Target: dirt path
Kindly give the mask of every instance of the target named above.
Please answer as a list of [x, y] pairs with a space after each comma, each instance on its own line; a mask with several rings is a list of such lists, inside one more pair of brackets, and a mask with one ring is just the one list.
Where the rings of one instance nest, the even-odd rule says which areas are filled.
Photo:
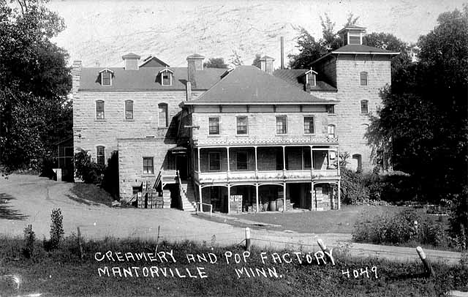
[[[76, 232], [79, 226], [83, 236], [87, 238], [102, 238], [109, 236], [120, 238], [138, 238], [157, 239], [159, 230], [160, 238], [172, 241], [180, 241], [189, 240], [224, 246], [234, 244], [242, 243], [245, 238], [245, 229], [229, 225], [229, 220], [224, 223], [213, 222], [198, 218], [195, 214], [172, 209], [127, 209], [113, 208], [103, 205], [88, 205], [76, 202], [68, 197], [77, 197], [69, 190], [74, 184], [55, 181], [30, 175], [12, 175], [7, 179], [0, 179], [0, 200], [4, 199], [6, 203], [0, 205], [7, 206], [10, 213], [15, 213], [13, 217], [2, 218], [0, 212], [0, 234], [10, 236], [22, 236], [24, 228], [31, 223], [37, 238], [49, 237], [50, 223], [50, 216], [53, 208], [60, 208], [63, 216], [63, 223], [66, 236]], [[351, 234], [321, 234], [274, 231], [256, 228], [251, 231], [252, 243], [256, 246], [262, 248], [288, 248], [294, 250], [317, 251], [319, 248], [316, 242], [319, 237], [331, 247], [340, 248], [351, 255], [375, 257], [383, 257], [395, 260], [408, 261], [419, 259], [413, 248], [402, 248], [351, 243]], [[454, 264], [459, 262], [460, 254], [440, 251], [426, 251], [429, 257]]]

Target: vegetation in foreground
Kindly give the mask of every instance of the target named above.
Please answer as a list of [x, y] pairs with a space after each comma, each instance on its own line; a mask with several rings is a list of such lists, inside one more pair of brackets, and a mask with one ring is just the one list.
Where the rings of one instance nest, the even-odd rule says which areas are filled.
[[[0, 253], [2, 261], [0, 268], [0, 290], [5, 296], [39, 293], [51, 296], [259, 296], [440, 296], [450, 290], [467, 290], [468, 266], [465, 261], [454, 267], [434, 262], [435, 277], [428, 277], [421, 262], [397, 263], [375, 259], [359, 259], [347, 257], [347, 251], [343, 249], [333, 251], [334, 267], [328, 257], [317, 261], [314, 254], [320, 249], [313, 251], [261, 251], [254, 248], [248, 257], [242, 247], [236, 246], [224, 248], [187, 242], [172, 244], [153, 241], [106, 239], [98, 241], [85, 241], [74, 235], [61, 239], [55, 248], [46, 250], [43, 244], [31, 237], [31, 230], [25, 230], [25, 239], [3, 238], [0, 242]], [[190, 254], [195, 258], [189, 264]], [[203, 256], [198, 260], [197, 255]]]

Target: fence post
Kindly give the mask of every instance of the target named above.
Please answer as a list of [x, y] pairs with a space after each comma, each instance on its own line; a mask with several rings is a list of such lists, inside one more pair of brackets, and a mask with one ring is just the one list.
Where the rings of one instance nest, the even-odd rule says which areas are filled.
[[245, 229], [246, 246], [246, 250], [249, 251], [250, 251], [251, 245], [251, 238], [250, 229], [251, 228], [247, 227]]
[[321, 238], [317, 239], [317, 242], [322, 251], [326, 256], [327, 258], [332, 264], [334, 267], [335, 263], [333, 257], [331, 256], [332, 254], [332, 250], [328, 249], [321, 239], [319, 239]]
[[77, 228], [77, 237], [79, 249], [80, 257], [81, 260], [83, 260], [83, 249], [81, 239], [81, 233], [79, 225]]
[[426, 272], [428, 276], [435, 276], [435, 273], [431, 265], [427, 259], [426, 255], [423, 250], [419, 245], [416, 249], [419, 256], [425, 268], [425, 272]]

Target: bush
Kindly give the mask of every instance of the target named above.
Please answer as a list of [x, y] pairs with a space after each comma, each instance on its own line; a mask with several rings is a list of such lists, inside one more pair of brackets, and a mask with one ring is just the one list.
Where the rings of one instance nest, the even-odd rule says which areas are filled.
[[369, 191], [366, 187], [364, 182], [363, 175], [360, 173], [353, 172], [352, 170], [345, 168], [341, 168], [341, 196], [344, 203], [356, 205], [367, 203], [369, 200]]
[[51, 219], [51, 225], [50, 236], [49, 247], [51, 250], [57, 248], [62, 240], [64, 233], [62, 221], [63, 221], [63, 216], [62, 216], [60, 208], [56, 209], [52, 209]]
[[24, 240], [23, 255], [27, 258], [32, 258], [33, 256], [35, 240], [36, 239], [35, 234], [32, 229], [32, 225], [28, 225], [24, 230]]
[[91, 160], [91, 157], [86, 151], [82, 150], [75, 154], [75, 163], [76, 177], [82, 179], [86, 183], [100, 184], [102, 181], [102, 174], [104, 171], [105, 167], [104, 165], [100, 165], [95, 162]]
[[424, 219], [414, 210], [410, 209], [406, 209], [394, 215], [385, 214], [375, 215], [373, 217], [367, 216], [363, 216], [357, 221], [352, 234], [355, 242], [365, 242], [377, 244], [393, 244], [397, 245], [415, 243], [436, 246], [434, 247], [446, 246], [449, 239], [448, 233], [445, 231], [444, 226], [441, 222], [436, 222], [431, 219]]

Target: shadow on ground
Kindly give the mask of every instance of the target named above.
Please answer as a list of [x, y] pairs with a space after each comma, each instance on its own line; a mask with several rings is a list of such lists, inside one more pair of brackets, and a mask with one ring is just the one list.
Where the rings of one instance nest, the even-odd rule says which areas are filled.
[[19, 211], [13, 209], [9, 206], [7, 205], [9, 201], [15, 199], [15, 198], [9, 195], [4, 193], [0, 193], [0, 219], [19, 220], [23, 220], [27, 218], [27, 216], [26, 215], [22, 215]]

